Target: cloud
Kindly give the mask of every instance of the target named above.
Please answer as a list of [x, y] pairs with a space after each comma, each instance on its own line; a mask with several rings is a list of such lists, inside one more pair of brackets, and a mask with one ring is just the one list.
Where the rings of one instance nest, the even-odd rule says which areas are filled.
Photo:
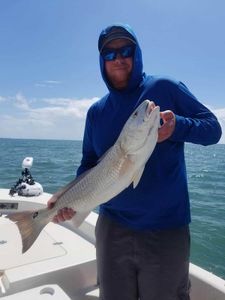
[[44, 82], [51, 84], [57, 84], [55, 85], [60, 84], [61, 84], [61, 81], [51, 80], [47, 80]]
[[0, 96], [0, 102], [1, 102], [5, 101], [5, 97]]
[[58, 85], [62, 84], [62, 83], [61, 81], [53, 80], [47, 80], [43, 81], [35, 83], [36, 88], [37, 87], [42, 87], [40, 88], [44, 87], [51, 88]]
[[42, 83], [35, 83], [35, 87], [46, 87], [46, 84]]
[[[83, 135], [85, 120], [87, 111], [90, 106], [99, 99], [98, 97], [78, 99], [72, 98], [52, 98], [28, 99], [19, 91], [14, 97], [4, 97], [0, 96], [0, 103], [2, 107], [0, 110], [0, 137], [32, 138], [49, 139], [82, 139]], [[210, 108], [217, 117], [223, 130], [223, 135], [219, 143], [225, 143], [225, 108], [215, 109]], [[9, 109], [5, 109], [6, 106]]]
[[42, 110], [42, 111], [47, 110], [47, 112], [53, 111], [51, 112], [55, 114], [55, 115], [70, 116], [75, 116], [73, 117], [84, 119], [86, 116], [87, 111], [90, 106], [100, 98], [94, 97], [90, 99], [75, 99], [61, 98], [57, 98], [43, 99], [43, 102], [44, 101], [50, 105]]
[[58, 98], [28, 99], [21, 93], [17, 93], [15, 97], [10, 97], [8, 102], [11, 104], [11, 108], [10, 113], [1, 114], [0, 123], [0, 137], [34, 138], [57, 139], [82, 139], [86, 114], [88, 109], [98, 98], [94, 97], [90, 99], [80, 99]]
[[29, 106], [27, 99], [23, 96], [21, 92], [20, 92], [15, 95], [17, 96], [10, 98], [14, 101], [14, 105], [20, 109], [22, 110], [26, 110], [26, 111], [30, 109]]

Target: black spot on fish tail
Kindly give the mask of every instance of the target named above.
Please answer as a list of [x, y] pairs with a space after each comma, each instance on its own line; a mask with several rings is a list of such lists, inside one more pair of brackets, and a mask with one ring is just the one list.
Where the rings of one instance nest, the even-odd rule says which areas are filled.
[[38, 215], [38, 211], [37, 211], [33, 214], [32, 218], [33, 217], [34, 220]]

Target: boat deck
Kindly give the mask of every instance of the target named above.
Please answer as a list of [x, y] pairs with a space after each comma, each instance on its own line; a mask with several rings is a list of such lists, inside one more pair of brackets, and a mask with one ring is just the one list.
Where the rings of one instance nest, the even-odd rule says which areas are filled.
[[0, 292], [0, 296], [11, 294], [25, 290], [23, 288], [36, 287], [48, 284], [57, 284], [68, 294], [71, 299], [76, 299], [76, 296], [82, 291], [96, 289], [96, 270], [95, 249], [94, 245], [84, 239], [84, 238], [61, 226], [49, 223], [39, 237], [36, 243], [25, 254], [21, 254], [21, 244], [18, 232], [14, 232], [16, 228], [14, 224], [8, 224], [8, 222], [1, 222], [2, 229], [7, 227], [7, 235], [0, 236], [6, 242], [0, 245], [0, 256], [1, 258], [0, 267], [2, 274], [1, 280], [2, 284], [2, 292]]
[[[97, 218], [97, 214], [92, 212], [78, 229], [74, 227], [72, 221], [63, 223], [64, 227], [50, 222], [42, 232], [35, 243], [25, 254], [21, 254], [21, 239], [16, 226], [9, 220], [5, 218], [0, 218], [0, 298], [7, 300], [24, 300], [29, 299], [42, 300], [46, 299], [75, 300], [95, 300], [99, 299], [99, 292], [96, 283], [96, 269], [95, 240], [94, 231]], [[192, 284], [191, 295], [191, 300], [225, 300], [225, 281], [218, 277], [190, 263], [190, 275]], [[4, 204], [0, 210], [3, 214], [7, 213], [5, 205], [10, 200], [1, 198], [1, 188], [0, 191], [0, 209], [2, 203]], [[20, 202], [20, 199], [13, 198], [14, 203]], [[23, 207], [27, 203], [19, 203], [18, 207]], [[42, 204], [37, 202], [34, 206]], [[49, 199], [49, 194], [45, 196]]]

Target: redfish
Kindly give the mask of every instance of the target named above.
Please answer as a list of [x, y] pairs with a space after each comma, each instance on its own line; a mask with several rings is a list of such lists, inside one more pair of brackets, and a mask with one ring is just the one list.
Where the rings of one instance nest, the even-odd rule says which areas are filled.
[[7, 217], [14, 222], [18, 226], [22, 239], [22, 253], [26, 252], [33, 244], [42, 230], [54, 217], [59, 209], [66, 207], [71, 208], [76, 212], [72, 222], [79, 226], [92, 209], [100, 204], [108, 201], [117, 195], [133, 183], [133, 189], [137, 186], [145, 167], [145, 165], [152, 153], [156, 145], [158, 137], [158, 129], [160, 125], [160, 112], [159, 107], [149, 100], [145, 100], [136, 108], [124, 125], [120, 134], [114, 145], [109, 149], [95, 167], [92, 168], [77, 178], [53, 195], [50, 200], [56, 204], [51, 208], [47, 208], [35, 211], [27, 211], [11, 214]]

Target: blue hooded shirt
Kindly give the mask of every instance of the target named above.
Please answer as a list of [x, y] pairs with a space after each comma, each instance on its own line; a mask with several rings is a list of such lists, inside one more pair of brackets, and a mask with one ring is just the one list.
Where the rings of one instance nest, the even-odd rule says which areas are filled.
[[[132, 184], [114, 198], [100, 206], [100, 213], [104, 214], [118, 222], [136, 230], [153, 229], [164, 229], [175, 228], [187, 225], [190, 221], [190, 209], [184, 153], [184, 142], [188, 142], [205, 145], [217, 143], [221, 136], [221, 128], [215, 116], [193, 96], [183, 83], [165, 77], [147, 76], [143, 71], [142, 56], [140, 47], [137, 38], [128, 25], [115, 24], [128, 32], [136, 42], [132, 71], [127, 87], [122, 90], [117, 90], [112, 87], [105, 73], [104, 61], [100, 54], [100, 66], [102, 76], [110, 92], [91, 106], [87, 114], [83, 144], [83, 155], [80, 167], [78, 168], [77, 175], [95, 166], [100, 157], [115, 143], [126, 121], [137, 106], [146, 99], [152, 100], [159, 106], [161, 111], [170, 110], [174, 112], [176, 119], [175, 130], [169, 139], [157, 144], [145, 167], [144, 172], [138, 185], [134, 190]], [[103, 37], [110, 26], [100, 33], [99, 44]]]

